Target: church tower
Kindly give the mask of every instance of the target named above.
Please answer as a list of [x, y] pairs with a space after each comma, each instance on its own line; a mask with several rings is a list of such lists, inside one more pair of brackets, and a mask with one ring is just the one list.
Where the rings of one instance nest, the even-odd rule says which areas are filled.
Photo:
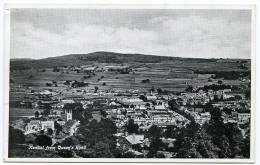
[[65, 111], [66, 121], [72, 120], [72, 110], [70, 109], [66, 109]]

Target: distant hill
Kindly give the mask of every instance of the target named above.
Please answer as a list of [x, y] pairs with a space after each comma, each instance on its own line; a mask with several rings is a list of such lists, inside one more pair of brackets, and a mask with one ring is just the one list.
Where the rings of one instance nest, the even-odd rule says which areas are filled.
[[[31, 68], [50, 68], [56, 66], [80, 65], [81, 65], [97, 63], [159, 63], [163, 61], [172, 61], [179, 60], [181, 61], [190, 60], [192, 59], [190, 58], [171, 57], [167, 56], [146, 55], [142, 54], [127, 54], [99, 51], [101, 52], [96, 52], [85, 54], [71, 54], [62, 56], [52, 57], [41, 59], [36, 60], [34, 59], [12, 59], [10, 60], [10, 64], [11, 70]], [[192, 60], [194, 61], [203, 62], [201, 61], [208, 62], [213, 62], [218, 60], [216, 59], [205, 59], [193, 58]]]
[[37, 60], [33, 59], [11, 59], [10, 62], [11, 69], [25, 69], [29, 67], [38, 68], [48, 68], [56, 66], [78, 65], [91, 64], [93, 64], [93, 62], [100, 63], [130, 63], [139, 62], [152, 63], [164, 61], [169, 60], [173, 60], [177, 58], [175, 57], [168, 57], [151, 55], [135, 54], [125, 54], [110, 52], [92, 52], [94, 53], [84, 54], [71, 54], [62, 56], [52, 57]]

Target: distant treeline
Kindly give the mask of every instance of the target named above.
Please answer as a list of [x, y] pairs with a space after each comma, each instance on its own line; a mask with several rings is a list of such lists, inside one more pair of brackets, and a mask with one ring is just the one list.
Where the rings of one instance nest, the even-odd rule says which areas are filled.
[[211, 90], [215, 91], [227, 89], [236, 90], [240, 89], [236, 86], [234, 85], [227, 85], [223, 84], [221, 85], [213, 84], [211, 85], [206, 85], [203, 87], [198, 88], [197, 91], [202, 90], [206, 91]]
[[211, 77], [216, 79], [223, 78], [227, 80], [235, 80], [241, 77], [247, 77], [251, 78], [251, 72], [249, 71], [205, 71], [195, 70], [194, 73], [199, 74], [213, 74], [216, 76]]

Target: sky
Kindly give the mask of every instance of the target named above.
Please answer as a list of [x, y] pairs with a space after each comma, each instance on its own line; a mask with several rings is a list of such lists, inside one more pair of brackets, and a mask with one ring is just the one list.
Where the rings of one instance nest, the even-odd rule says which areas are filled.
[[89, 53], [99, 51], [108, 51], [122, 53], [135, 53], [165, 56], [203, 58], [251, 58], [251, 10], [228, 9], [224, 10], [190, 9], [30, 9], [26, 9], [11, 9], [11, 16], [10, 38], [11, 42], [11, 58], [30, 58], [37, 59], [72, 54]]

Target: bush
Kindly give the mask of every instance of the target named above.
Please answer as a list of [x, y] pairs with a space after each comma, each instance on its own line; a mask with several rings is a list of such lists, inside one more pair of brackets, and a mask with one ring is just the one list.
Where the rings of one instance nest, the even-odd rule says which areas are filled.
[[9, 126], [9, 147], [11, 147], [11, 148], [16, 146], [18, 144], [23, 144], [25, 141], [25, 136], [22, 131], [18, 129], [14, 129], [13, 127]]
[[52, 140], [49, 136], [45, 135], [40, 135], [36, 137], [35, 142], [37, 145], [42, 146], [51, 146], [52, 144]]
[[51, 87], [52, 85], [52, 83], [46, 83], [46, 86]]
[[150, 83], [150, 79], [144, 79], [146, 80], [142, 80], [142, 83]]

